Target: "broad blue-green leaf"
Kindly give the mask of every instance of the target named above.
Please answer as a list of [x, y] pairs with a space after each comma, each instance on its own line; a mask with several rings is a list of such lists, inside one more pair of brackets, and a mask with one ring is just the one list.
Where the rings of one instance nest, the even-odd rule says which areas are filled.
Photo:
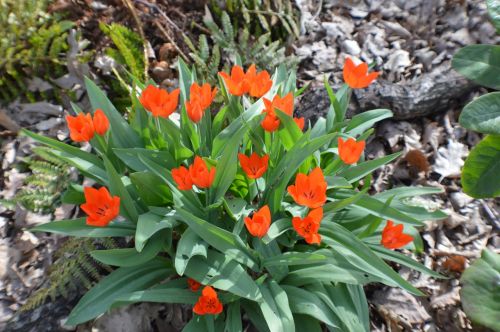
[[367, 301], [362, 287], [342, 283], [334, 284], [318, 284], [310, 284], [307, 288], [319, 297], [332, 311], [336, 316], [341, 326], [340, 331], [359, 332], [369, 332], [369, 318]]
[[481, 198], [496, 197], [500, 195], [500, 136], [489, 135], [485, 138], [471, 150], [469, 155], [465, 161], [462, 173], [462, 185], [465, 193], [476, 198]]
[[65, 220], [55, 221], [43, 224], [30, 229], [33, 232], [47, 232], [56, 234], [60, 234], [68, 236], [97, 238], [104, 237], [111, 237], [132, 236], [135, 232], [135, 225], [124, 221], [118, 221], [112, 222], [105, 227], [95, 227], [86, 225], [86, 218], [79, 218], [72, 220]]
[[172, 194], [170, 190], [167, 185], [163, 183], [162, 179], [156, 175], [150, 172], [144, 171], [146, 172], [136, 172], [130, 174], [130, 179], [132, 183], [136, 188], [139, 196], [144, 204], [148, 206], [164, 206], [172, 202]]
[[293, 317], [291, 312], [287, 295], [279, 285], [273, 279], [267, 279], [260, 287], [263, 296], [263, 300], [259, 304], [270, 331], [277, 332], [282, 332], [295, 331], [295, 326]]
[[147, 212], [139, 216], [136, 230], [135, 235], [135, 249], [139, 252], [141, 252], [149, 238], [158, 232], [163, 229], [169, 228], [173, 228], [177, 223], [172, 217], [167, 215], [163, 216], [157, 214], [152, 212]]
[[255, 270], [258, 270], [258, 265], [256, 259], [253, 254], [245, 245], [239, 237], [228, 231], [195, 216], [182, 208], [178, 208], [176, 212], [179, 219], [185, 223], [200, 237], [206, 241], [206, 242], [226, 255], [247, 266]]
[[140, 172], [145, 171], [149, 169], [147, 165], [139, 157], [141, 156], [156, 163], [164, 166], [165, 168], [170, 169], [177, 167], [174, 157], [167, 151], [163, 151], [149, 150], [141, 148], [124, 149], [114, 148], [113, 150], [116, 155], [131, 169]]
[[227, 255], [209, 249], [208, 254], [206, 259], [199, 256], [192, 257], [185, 270], [185, 274], [205, 285], [211, 285], [216, 288], [224, 290], [252, 301], [260, 301], [262, 297], [261, 291], [253, 279], [247, 273], [243, 267], [238, 262]]
[[48, 146], [54, 149], [49, 152], [62, 159], [78, 169], [82, 174], [97, 181], [102, 184], [107, 184], [107, 177], [103, 163], [98, 157], [90, 153], [83, 151], [78, 148], [61, 142], [41, 135], [39, 135], [25, 129], [22, 129], [21, 133], [33, 139], [38, 142]]
[[[276, 256], [281, 254], [281, 250], [280, 247], [276, 241], [272, 241], [268, 243], [264, 243], [261, 239], [257, 238], [253, 238], [253, 248], [260, 254], [263, 259]], [[269, 266], [267, 269], [274, 281], [280, 282], [289, 272], [287, 266]]]
[[248, 204], [246, 200], [239, 198], [225, 198], [224, 201], [224, 206], [226, 210], [230, 217], [236, 221], [239, 221], [243, 216], [247, 216], [250, 212], [254, 210], [254, 208]]
[[69, 325], [77, 325], [95, 318], [109, 309], [116, 299], [125, 294], [138, 290], [143, 290], [155, 284], [164, 279], [173, 272], [164, 259], [156, 259], [139, 266], [119, 268], [104, 278], [83, 296], [71, 312], [66, 322]]
[[313, 293], [297, 287], [286, 285], [281, 286], [288, 296], [291, 311], [296, 314], [301, 314], [308, 315], [315, 318], [331, 327], [338, 327], [338, 321], [336, 316], [326, 304]]
[[500, 76], [500, 46], [496, 45], [468, 45], [468, 46], [461, 48], [454, 56], [452, 60], [452, 67], [461, 74], [479, 84], [498, 90], [500, 89], [500, 80], [498, 79]]
[[295, 122], [292, 116], [285, 113], [278, 109], [275, 110], [275, 111], [279, 118], [281, 122], [281, 128], [278, 133], [283, 144], [286, 150], [291, 149], [295, 143], [299, 140], [303, 133]]
[[322, 264], [330, 262], [333, 262], [329, 256], [322, 253], [316, 252], [287, 252], [273, 257], [269, 257], [263, 260], [263, 264], [265, 267], [279, 265], [291, 266], [298, 265], [305, 265]]
[[325, 176], [325, 180], [327, 181], [328, 187], [327, 186], [328, 189], [337, 188], [348, 188], [348, 189], [352, 188], [352, 186], [345, 178], [338, 176]]
[[397, 158], [401, 155], [401, 151], [393, 154], [386, 156], [373, 160], [362, 162], [354, 166], [352, 166], [339, 173], [338, 176], [345, 178], [348, 182], [352, 183], [359, 180], [363, 178], [367, 175], [372, 173], [372, 172], [380, 167], [389, 163]]
[[134, 248], [125, 248], [101, 250], [95, 250], [90, 252], [91, 256], [98, 261], [108, 265], [123, 267], [135, 266], [146, 263], [154, 258], [161, 250], [165, 240], [161, 233], [158, 233], [149, 240], [141, 252], [139, 252]]
[[173, 195], [174, 206], [179, 207], [184, 207], [195, 215], [205, 217], [206, 213], [205, 209], [202, 206], [197, 195], [191, 190], [187, 191], [182, 191], [178, 189], [171, 175], [171, 171], [167, 169], [160, 164], [144, 155], [138, 155], [141, 162], [151, 171], [159, 177], [168, 185]]
[[262, 239], [265, 244], [269, 243], [273, 240], [278, 237], [285, 232], [290, 229], [292, 229], [292, 224], [291, 219], [287, 218], [283, 218], [276, 221], [272, 222], [268, 231], [266, 234]]
[[480, 96], [465, 106], [460, 115], [459, 121], [462, 126], [468, 129], [487, 134], [500, 135], [500, 92], [493, 92]]
[[399, 286], [413, 294], [422, 295], [420, 291], [405, 280], [376, 255], [362, 242], [350, 232], [340, 225], [336, 223], [328, 222], [324, 220], [319, 231], [322, 236], [322, 241], [340, 253], [346, 255], [350, 255], [349, 260], [351, 263], [359, 268], [384, 280], [386, 284]]
[[[181, 286], [177, 283], [169, 282], [154, 287], [146, 290], [141, 290], [122, 295], [115, 300], [113, 307], [134, 303], [144, 302], [167, 303], [173, 303], [193, 305], [196, 303], [200, 295], [185, 288], [180, 288]], [[184, 279], [177, 279], [173, 281], [178, 280], [187, 286], [187, 281]]]
[[[377, 199], [365, 194], [360, 197], [353, 202], [352, 203], [353, 207], [362, 209], [367, 212], [381, 218], [388, 219], [405, 224], [416, 226], [421, 226], [424, 224], [422, 222], [414, 218], [395, 209], [389, 205]], [[341, 199], [352, 197], [356, 192], [344, 191], [339, 191], [334, 194], [336, 198], [343, 198]]]
[[124, 118], [122, 114], [116, 110], [114, 106], [99, 87], [92, 82], [89, 78], [85, 77], [85, 85], [93, 110], [102, 109], [106, 115], [110, 123], [110, 130], [113, 142], [116, 147], [127, 148], [142, 147], [142, 142], [140, 138], [134, 130], [130, 126]]
[[[256, 327], [259, 332], [271, 332], [268, 327], [263, 316], [259, 306], [256, 302], [243, 299], [240, 302], [243, 309], [246, 315], [252, 324], [252, 325]], [[231, 332], [230, 330], [226, 332]]]
[[352, 117], [345, 129], [345, 133], [349, 134], [351, 136], [356, 136], [361, 134], [365, 131], [373, 127], [375, 123], [393, 116], [393, 114], [390, 110], [386, 109], [377, 109], [363, 112]]
[[195, 256], [201, 256], [207, 259], [208, 244], [200, 237], [194, 232], [188, 228], [183, 234], [178, 244], [175, 259], [175, 268], [178, 274], [182, 276], [188, 264], [190, 259]]
[[435, 278], [441, 279], [445, 279], [446, 277], [434, 271], [429, 269], [423, 265], [409, 257], [399, 252], [382, 247], [380, 244], [367, 244], [372, 250], [376, 254], [381, 258], [387, 260], [395, 262], [406, 266], [412, 269], [420, 272], [425, 273]]
[[226, 313], [226, 322], [224, 330], [224, 332], [241, 332], [243, 331], [242, 322], [242, 318], [240, 308], [240, 302], [238, 301], [234, 301], [236, 302], [231, 303], [227, 306]]
[[352, 284], [359, 284], [364, 285], [373, 282], [379, 282], [380, 278], [372, 276], [358, 269], [348, 266], [345, 264], [341, 265], [341, 266], [329, 263], [326, 263], [321, 265], [296, 269], [291, 272], [281, 281], [286, 284], [296, 286], [298, 287], [310, 284], [321, 283], [338, 282]]
[[306, 315], [298, 314], [294, 314], [294, 319], [296, 327], [296, 331], [313, 332], [323, 332], [322, 326], [320, 325], [320, 321], [317, 320], [310, 316]]
[[86, 200], [84, 195], [83, 186], [77, 184], [71, 183], [66, 190], [62, 193], [61, 198], [61, 202], [65, 204], [69, 204], [78, 205], [83, 204]]
[[214, 139], [212, 151], [212, 159], [216, 159], [219, 155], [220, 156], [223, 149], [230, 141], [234, 139], [237, 132], [244, 131], [243, 127], [250, 130], [250, 121], [259, 115], [264, 107], [261, 99], [260, 99], [253, 104], [244, 112], [240, 116], [230, 123], [230, 125], [220, 132]]
[[364, 197], [369, 188], [367, 188], [363, 190], [358, 192], [352, 192], [352, 196], [344, 198], [345, 199], [340, 200], [336, 200], [332, 202], [325, 204], [323, 208], [325, 216], [329, 215], [333, 213], [341, 210], [353, 204], [359, 200]]
[[442, 193], [444, 189], [436, 187], [412, 187], [402, 186], [394, 188], [378, 193], [374, 196], [378, 199], [383, 200], [389, 199], [390, 197], [394, 196], [395, 199], [399, 199], [418, 196]]
[[103, 156], [105, 168], [108, 175], [109, 181], [109, 190], [112, 195], [120, 196], [120, 214], [126, 218], [130, 221], [136, 223], [139, 215], [136, 207], [135, 203], [130, 194], [125, 187], [124, 182], [123, 184], [122, 179], [115, 169], [111, 163], [107, 158]]
[[309, 140], [309, 134], [305, 133], [283, 157], [269, 175], [267, 187], [271, 189], [266, 189], [264, 196], [264, 200], [273, 212], [280, 210], [281, 205], [286, 187], [293, 176], [301, 164], [318, 149], [329, 142], [336, 134], [327, 135]]

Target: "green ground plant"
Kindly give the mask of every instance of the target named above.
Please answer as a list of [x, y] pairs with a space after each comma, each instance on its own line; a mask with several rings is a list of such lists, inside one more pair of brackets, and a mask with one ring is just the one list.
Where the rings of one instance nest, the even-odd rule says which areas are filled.
[[[67, 119], [73, 141], [88, 141], [93, 148], [91, 152], [24, 130], [24, 134], [51, 148], [51, 153], [72, 165], [83, 175], [95, 181], [97, 188], [72, 189], [71, 196], [78, 195], [87, 217], [52, 222], [35, 227], [32, 231], [49, 232], [82, 238], [123, 237], [128, 244], [126, 248], [96, 250], [91, 253], [92, 258], [117, 268], [87, 292], [69, 315], [67, 324], [75, 325], [91, 320], [112, 308], [136, 302], [176, 303], [193, 305], [194, 315], [183, 331], [244, 331], [244, 315], [258, 331], [323, 331], [369, 331], [368, 306], [362, 286], [378, 282], [419, 295], [423, 294], [397, 273], [386, 261], [406, 266], [437, 278], [441, 276], [394, 249], [404, 247], [418, 251], [424, 246], [417, 230], [424, 221], [443, 218], [444, 213], [406, 204], [406, 198], [442, 192], [436, 187], [402, 187], [371, 195], [369, 191], [372, 171], [400, 157], [397, 153], [373, 160], [363, 159], [364, 141], [374, 132], [373, 124], [392, 116], [391, 110], [375, 109], [347, 119], [345, 115], [353, 88], [367, 86], [377, 74], [366, 75], [349, 63], [346, 84], [335, 93], [326, 83], [331, 105], [327, 118], [321, 117], [304, 132], [304, 119], [293, 117], [294, 98], [302, 92], [295, 88], [295, 72], [280, 65], [271, 77], [267, 72], [233, 67], [231, 75], [222, 73], [216, 89], [198, 84], [197, 74], [179, 60], [179, 89], [169, 92], [136, 81], [137, 90], [131, 91], [132, 106], [128, 115], [121, 115], [100, 88], [87, 78], [85, 83], [92, 106], [90, 114], [75, 107], [76, 116]], [[257, 154], [260, 166], [247, 164], [249, 153]], [[218, 92], [223, 102], [211, 105]], [[179, 117], [170, 117], [180, 103]]]
[[214, 13], [218, 20], [222, 20], [226, 11], [233, 19], [234, 25], [236, 29], [243, 29], [257, 37], [269, 33], [273, 41], [278, 40], [285, 42], [298, 38], [300, 34], [298, 11], [295, 7], [292, 0], [226, 0], [222, 1], [224, 4], [221, 9], [221, 1], [215, 0], [210, 0], [210, 10]]
[[60, 76], [66, 72], [65, 53], [69, 47], [67, 41], [68, 31], [75, 26], [72, 22], [63, 20], [56, 14], [50, 15], [46, 12], [49, 0], [2, 0], [0, 4], [0, 100], [9, 101], [23, 95], [30, 101], [35, 101], [39, 96], [32, 92], [28, 91], [28, 85], [27, 80], [36, 77], [51, 79]]
[[[210, 12], [207, 12], [204, 18], [204, 23], [210, 32], [210, 43], [206, 35], [200, 34], [197, 46], [185, 35], [184, 39], [191, 51], [189, 55], [194, 62], [197, 73], [200, 78], [213, 84], [217, 82], [217, 73], [222, 69], [220, 64], [225, 63], [233, 64], [240, 63], [246, 66], [255, 64], [260, 68], [271, 70], [281, 64], [286, 64], [288, 68], [293, 68], [297, 63], [296, 57], [286, 55], [286, 50], [283, 44], [280, 40], [272, 41], [270, 32], [264, 33], [257, 36], [251, 33], [248, 27], [244, 25], [240, 28], [232, 22], [232, 19], [227, 12], [223, 11], [220, 14], [220, 27], [215, 21]], [[212, 48], [209, 44], [213, 44]]]

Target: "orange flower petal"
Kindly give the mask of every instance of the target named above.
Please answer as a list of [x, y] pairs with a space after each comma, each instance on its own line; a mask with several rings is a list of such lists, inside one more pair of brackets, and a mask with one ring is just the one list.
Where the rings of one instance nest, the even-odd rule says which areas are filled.
[[351, 59], [347, 57], [344, 64], [343, 75], [344, 80], [347, 85], [353, 89], [365, 88], [368, 86], [378, 77], [379, 73], [377, 72], [368, 73], [368, 65], [364, 62], [356, 66]]

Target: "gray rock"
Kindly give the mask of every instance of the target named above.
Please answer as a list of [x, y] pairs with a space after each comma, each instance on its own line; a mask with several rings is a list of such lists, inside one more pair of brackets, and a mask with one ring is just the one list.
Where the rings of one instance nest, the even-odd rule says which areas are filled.
[[358, 43], [354, 40], [346, 40], [342, 42], [341, 47], [342, 51], [350, 55], [357, 56], [361, 53], [361, 49]]

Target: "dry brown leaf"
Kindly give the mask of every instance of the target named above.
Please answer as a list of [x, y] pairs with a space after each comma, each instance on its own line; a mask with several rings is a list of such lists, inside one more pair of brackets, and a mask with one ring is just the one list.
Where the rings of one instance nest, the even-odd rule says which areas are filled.
[[454, 272], [461, 273], [465, 270], [467, 262], [467, 261], [466, 257], [458, 255], [452, 255], [446, 259], [443, 264], [443, 267], [448, 270]]

